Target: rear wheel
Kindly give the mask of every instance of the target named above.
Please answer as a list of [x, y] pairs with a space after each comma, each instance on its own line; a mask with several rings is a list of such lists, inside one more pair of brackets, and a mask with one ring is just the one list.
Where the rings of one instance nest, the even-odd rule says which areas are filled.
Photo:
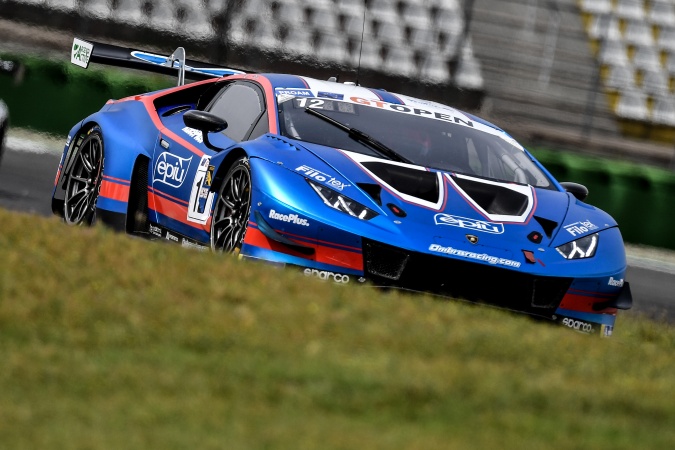
[[103, 141], [100, 129], [94, 128], [85, 138], [77, 149], [72, 166], [66, 182], [64, 204], [64, 218], [67, 223], [73, 225], [92, 225], [95, 220], [96, 201], [98, 197], [102, 178], [103, 166]]
[[232, 252], [240, 249], [247, 229], [251, 205], [251, 173], [248, 159], [244, 157], [237, 160], [229, 170], [219, 189], [216, 203], [214, 207], [211, 228], [211, 249], [218, 252]]

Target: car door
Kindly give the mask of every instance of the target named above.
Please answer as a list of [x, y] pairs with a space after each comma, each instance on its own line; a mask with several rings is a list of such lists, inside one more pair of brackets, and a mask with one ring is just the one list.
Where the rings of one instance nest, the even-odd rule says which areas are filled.
[[210, 159], [219, 151], [227, 151], [238, 143], [263, 134], [269, 129], [263, 91], [258, 85], [250, 81], [241, 80], [225, 84], [203, 110], [223, 118], [229, 124], [223, 132], [209, 134], [208, 140], [218, 151], [205, 145], [202, 132], [186, 126], [182, 117], [186, 110], [160, 117], [165, 128], [155, 149], [152, 164], [152, 179], [151, 190], [154, 197], [154, 206], [156, 222], [163, 227], [174, 231], [177, 235], [169, 235], [166, 239], [180, 241], [178, 234], [206, 244], [209, 240], [210, 215], [214, 194], [210, 192], [213, 168], [210, 164]]

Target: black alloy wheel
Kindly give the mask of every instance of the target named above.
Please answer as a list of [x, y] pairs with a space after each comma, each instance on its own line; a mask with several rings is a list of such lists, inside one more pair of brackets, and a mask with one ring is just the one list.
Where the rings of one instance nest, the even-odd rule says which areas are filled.
[[73, 225], [92, 225], [95, 220], [96, 203], [100, 190], [103, 168], [103, 141], [100, 129], [94, 128], [85, 138], [77, 149], [66, 184], [64, 203], [64, 218], [66, 223]]
[[229, 170], [219, 189], [217, 198], [212, 217], [211, 232], [211, 249], [218, 252], [231, 252], [240, 250], [247, 229], [251, 205], [251, 172], [248, 159], [244, 157], [237, 160]]

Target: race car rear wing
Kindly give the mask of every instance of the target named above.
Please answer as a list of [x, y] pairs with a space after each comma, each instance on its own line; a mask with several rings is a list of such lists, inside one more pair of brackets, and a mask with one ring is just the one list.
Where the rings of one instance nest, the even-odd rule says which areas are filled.
[[86, 69], [91, 62], [136, 69], [157, 73], [178, 76], [178, 86], [184, 85], [186, 75], [192, 79], [200, 80], [246, 73], [242, 71], [206, 63], [194, 60], [186, 59], [184, 47], [179, 47], [169, 56], [160, 55], [136, 49], [89, 41], [85, 41], [78, 38], [74, 38], [71, 50], [71, 63]]

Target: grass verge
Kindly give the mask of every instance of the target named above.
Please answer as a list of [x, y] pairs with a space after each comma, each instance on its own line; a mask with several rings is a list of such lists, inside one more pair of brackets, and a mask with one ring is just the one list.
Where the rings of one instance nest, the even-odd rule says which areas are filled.
[[0, 417], [0, 448], [100, 449], [197, 448], [369, 448], [571, 448], [671, 448], [675, 442], [675, 403], [672, 396], [675, 383], [675, 332], [671, 327], [627, 314], [620, 316], [613, 339], [593, 338], [492, 309], [422, 297], [380, 292], [361, 286], [339, 286], [303, 277], [300, 273], [121, 236], [104, 229], [67, 228], [56, 220], [0, 211]]

